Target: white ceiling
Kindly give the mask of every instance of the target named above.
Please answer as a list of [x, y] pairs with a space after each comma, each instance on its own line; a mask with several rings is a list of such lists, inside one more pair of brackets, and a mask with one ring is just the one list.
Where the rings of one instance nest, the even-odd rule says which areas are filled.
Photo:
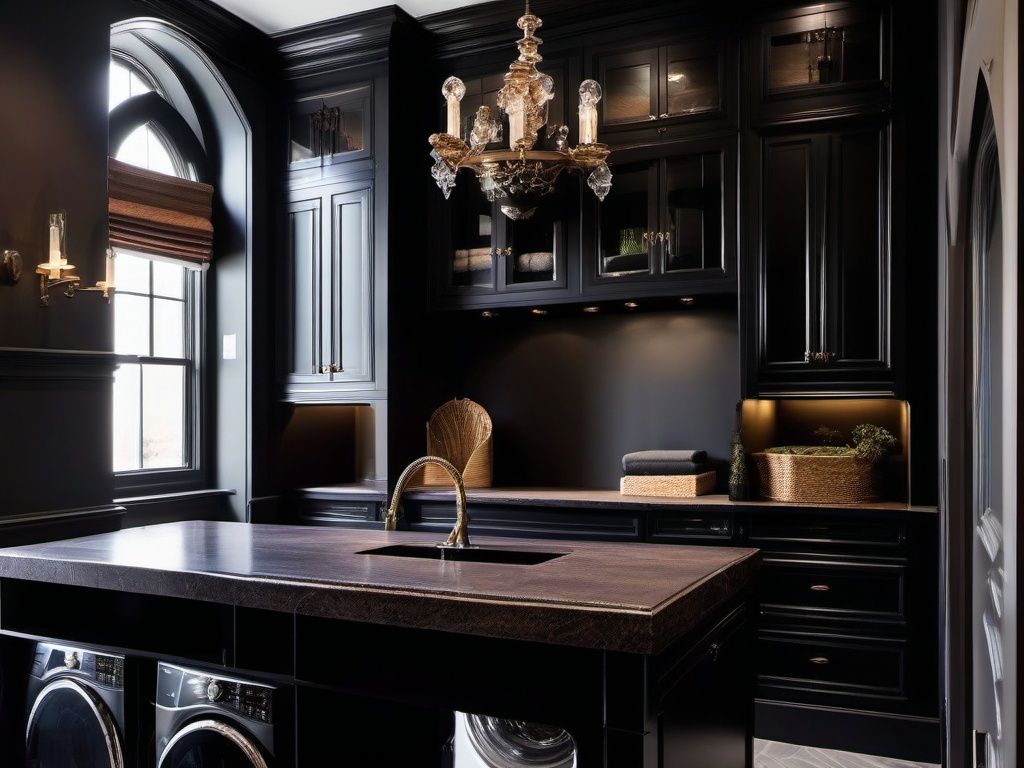
[[489, 1], [483, 0], [286, 0], [213, 0], [213, 2], [265, 32], [270, 34], [320, 21], [331, 19], [385, 6], [396, 5], [415, 18]]

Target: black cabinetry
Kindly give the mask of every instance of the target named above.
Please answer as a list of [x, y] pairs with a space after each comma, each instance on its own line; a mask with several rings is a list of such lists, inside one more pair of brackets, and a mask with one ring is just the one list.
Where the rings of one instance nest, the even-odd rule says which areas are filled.
[[[469, 496], [470, 536], [503, 536], [756, 547], [763, 552], [758, 588], [756, 665], [758, 719], [756, 735], [765, 739], [858, 751], [926, 762], [939, 762], [938, 701], [938, 522], [934, 510], [889, 504], [854, 507], [793, 506], [771, 503], [724, 503], [714, 496], [684, 504], [628, 501], [611, 492], [604, 500], [584, 491], [579, 500], [545, 502]], [[400, 528], [446, 536], [454, 523], [454, 502], [451, 492], [412, 493], [405, 495]], [[326, 509], [326, 498], [315, 503]]]
[[673, 41], [663, 44], [652, 41], [641, 47], [596, 52], [593, 56], [595, 76], [603, 88], [603, 98], [599, 105], [600, 139], [615, 148], [703, 133], [735, 125], [736, 69], [737, 47], [730, 37], [710, 35], [699, 40]]
[[332, 392], [373, 387], [373, 312], [372, 179], [354, 179], [293, 189], [289, 196], [289, 254], [291, 293], [291, 331], [286, 383], [288, 395], [295, 399], [329, 397]]
[[850, 392], [893, 394], [895, 389], [891, 326], [892, 265], [889, 230], [889, 123], [829, 125], [825, 130], [764, 135], [757, 139], [758, 229], [747, 277], [753, 287], [746, 341], [750, 352], [748, 389], [755, 394]]
[[736, 135], [694, 140], [617, 153], [614, 186], [604, 201], [584, 200], [583, 290], [586, 295], [598, 297], [609, 294], [635, 297], [680, 292], [691, 294], [728, 291], [735, 288], [736, 240]]
[[751, 54], [751, 77], [748, 102], [753, 121], [759, 125], [796, 120], [818, 120], [836, 117], [887, 112], [890, 108], [891, 90], [890, 84], [889, 13], [886, 3], [870, 2], [828, 3], [779, 15], [752, 27], [749, 43]]

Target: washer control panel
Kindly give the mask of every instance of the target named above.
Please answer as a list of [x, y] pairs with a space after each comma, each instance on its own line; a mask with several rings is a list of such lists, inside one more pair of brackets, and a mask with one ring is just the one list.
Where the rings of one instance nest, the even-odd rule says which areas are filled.
[[101, 653], [85, 649], [40, 642], [36, 646], [31, 675], [41, 679], [60, 674], [80, 675], [101, 686], [113, 689], [124, 689], [124, 657], [120, 655]]
[[158, 666], [158, 681], [157, 700], [159, 705], [171, 709], [210, 706], [237, 713], [260, 723], [271, 724], [273, 716], [273, 687], [185, 668], [161, 662]]

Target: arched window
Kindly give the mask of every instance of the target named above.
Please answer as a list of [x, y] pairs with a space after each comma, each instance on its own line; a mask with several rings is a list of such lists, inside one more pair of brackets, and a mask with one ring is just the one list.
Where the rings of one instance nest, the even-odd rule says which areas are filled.
[[[113, 467], [120, 495], [189, 488], [202, 483], [202, 335], [204, 272], [192, 263], [145, 250], [115, 246], [117, 290], [114, 306], [114, 350], [118, 363], [114, 384], [113, 431]], [[110, 152], [117, 161], [163, 174], [195, 181], [204, 161], [198, 141], [184, 120], [162, 96], [156, 80], [137, 63], [114, 52], [110, 67]]]

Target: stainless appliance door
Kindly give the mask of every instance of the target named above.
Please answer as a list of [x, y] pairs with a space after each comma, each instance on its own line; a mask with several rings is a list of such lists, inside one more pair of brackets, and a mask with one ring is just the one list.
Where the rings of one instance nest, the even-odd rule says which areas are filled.
[[223, 721], [212, 719], [203, 719], [190, 722], [175, 734], [169, 741], [159, 757], [157, 768], [271, 768], [264, 754], [251, 738], [235, 727]]
[[88, 687], [68, 678], [57, 678], [43, 687], [32, 704], [26, 730], [27, 764], [43, 768], [122, 768], [125, 764], [122, 740], [113, 715], [97, 694]]

